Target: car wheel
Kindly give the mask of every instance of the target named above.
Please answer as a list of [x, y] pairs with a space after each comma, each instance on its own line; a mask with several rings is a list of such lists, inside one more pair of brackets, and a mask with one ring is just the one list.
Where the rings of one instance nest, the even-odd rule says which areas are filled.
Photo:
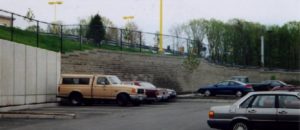
[[211, 94], [212, 93], [208, 90], [207, 89], [204, 93], [205, 96], [210, 96]]
[[134, 101], [131, 103], [135, 106], [140, 106], [141, 104], [141, 102], [139, 101]]
[[82, 104], [82, 96], [79, 94], [72, 94], [69, 99], [69, 100], [71, 104], [71, 105], [78, 106]]
[[246, 123], [244, 122], [238, 122], [234, 124], [232, 128], [232, 130], [250, 130], [250, 129]]
[[237, 91], [235, 95], [238, 97], [242, 97], [243, 95], [244, 94], [240, 91]]
[[117, 104], [120, 106], [127, 106], [129, 102], [129, 100], [130, 100], [128, 96], [124, 94], [121, 94], [117, 96]]

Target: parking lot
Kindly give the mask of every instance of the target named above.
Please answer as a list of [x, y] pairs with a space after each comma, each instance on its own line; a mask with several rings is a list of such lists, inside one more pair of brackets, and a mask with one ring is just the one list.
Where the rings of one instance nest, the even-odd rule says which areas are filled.
[[208, 111], [211, 106], [230, 104], [230, 100], [226, 102], [212, 102], [212, 100], [186, 99], [178, 99], [174, 102], [170, 102], [150, 104], [146, 104], [139, 107], [120, 107], [114, 104], [99, 104], [92, 106], [63, 106], [44, 108], [30, 111], [41, 112], [48, 112], [71, 113], [76, 113], [76, 119], [0, 119], [0, 129], [28, 130], [37, 129], [50, 130], [80, 130], [84, 129], [95, 130], [121, 130], [119, 129], [128, 130], [201, 130], [213, 130], [207, 125], [206, 121], [208, 117]]

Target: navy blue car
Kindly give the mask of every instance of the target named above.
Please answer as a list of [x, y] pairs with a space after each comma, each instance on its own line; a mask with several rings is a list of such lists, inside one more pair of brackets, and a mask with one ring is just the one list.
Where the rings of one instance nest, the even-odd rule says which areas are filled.
[[209, 85], [204, 87], [199, 88], [197, 92], [205, 95], [206, 96], [223, 95], [237, 95], [235, 96], [240, 97], [250, 92], [254, 91], [252, 87], [252, 85], [244, 83], [239, 81], [231, 80], [227, 80], [213, 85]]

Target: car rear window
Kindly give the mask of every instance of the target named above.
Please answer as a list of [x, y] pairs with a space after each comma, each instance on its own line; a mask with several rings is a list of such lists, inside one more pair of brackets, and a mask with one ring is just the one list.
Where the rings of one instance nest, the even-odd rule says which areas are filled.
[[77, 85], [88, 85], [90, 81], [90, 78], [63, 78], [62, 83], [62, 84]]
[[290, 95], [282, 95], [280, 96], [279, 97], [279, 108], [283, 108], [294, 109], [300, 109], [300, 99], [298, 97]]

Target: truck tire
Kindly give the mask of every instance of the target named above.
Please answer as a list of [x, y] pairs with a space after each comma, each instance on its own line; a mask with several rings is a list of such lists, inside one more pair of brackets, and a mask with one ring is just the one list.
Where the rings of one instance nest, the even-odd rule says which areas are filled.
[[117, 104], [120, 106], [127, 106], [130, 101], [130, 99], [128, 95], [124, 94], [119, 94], [117, 97]]
[[133, 106], [140, 106], [141, 105], [141, 101], [132, 101]]
[[94, 100], [90, 99], [85, 99], [84, 101], [84, 105], [88, 106], [92, 106], [94, 104]]
[[82, 104], [83, 98], [81, 94], [79, 93], [72, 93], [69, 97], [69, 101], [71, 105], [78, 106], [80, 106]]

